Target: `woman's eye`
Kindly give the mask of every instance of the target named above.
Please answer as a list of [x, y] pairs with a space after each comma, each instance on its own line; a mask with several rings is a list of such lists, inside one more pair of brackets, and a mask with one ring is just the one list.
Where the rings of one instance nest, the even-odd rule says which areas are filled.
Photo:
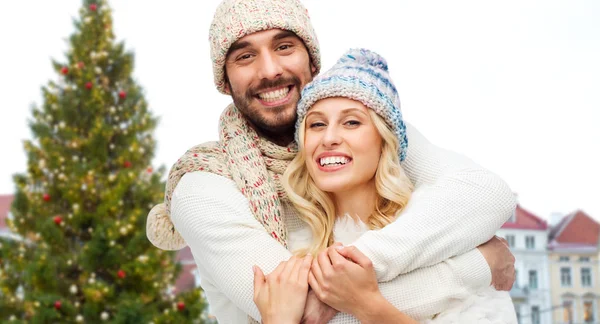
[[357, 126], [361, 124], [359, 121], [355, 120], [351, 120], [349, 121], [348, 121], [344, 124], [351, 126]]
[[324, 127], [325, 125], [324, 123], [320, 122], [313, 122], [315, 123], [311, 123], [309, 127], [312, 128], [320, 127]]

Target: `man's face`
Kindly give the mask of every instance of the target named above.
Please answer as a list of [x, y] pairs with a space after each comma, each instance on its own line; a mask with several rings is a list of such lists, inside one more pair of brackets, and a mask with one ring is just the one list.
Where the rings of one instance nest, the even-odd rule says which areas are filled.
[[316, 68], [311, 64], [308, 52], [302, 40], [291, 32], [278, 29], [273, 29], [250, 34], [240, 39], [232, 45], [226, 59], [225, 68], [227, 79], [226, 92], [231, 95], [236, 106], [256, 127], [268, 133], [275, 134], [293, 130], [296, 116], [296, 107], [302, 88], [311, 81]]

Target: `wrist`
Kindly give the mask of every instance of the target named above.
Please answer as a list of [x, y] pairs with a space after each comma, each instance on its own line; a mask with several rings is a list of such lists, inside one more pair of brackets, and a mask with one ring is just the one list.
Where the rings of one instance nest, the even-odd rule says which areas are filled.
[[359, 322], [364, 324], [379, 323], [381, 318], [380, 316], [384, 313], [388, 302], [381, 294], [378, 294], [372, 298], [366, 298], [366, 304], [356, 307], [356, 311], [353, 315], [359, 320]]

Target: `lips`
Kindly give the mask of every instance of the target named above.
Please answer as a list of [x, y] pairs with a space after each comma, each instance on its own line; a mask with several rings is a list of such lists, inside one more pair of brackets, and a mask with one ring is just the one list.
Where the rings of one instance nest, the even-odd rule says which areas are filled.
[[320, 170], [326, 172], [332, 172], [337, 171], [346, 167], [352, 163], [352, 158], [345, 154], [337, 152], [326, 152], [319, 155], [315, 160], [315, 162]]
[[267, 106], [278, 106], [283, 105], [289, 102], [291, 98], [293, 85], [288, 86], [261, 92], [256, 94], [255, 97], [259, 100], [262, 105]]

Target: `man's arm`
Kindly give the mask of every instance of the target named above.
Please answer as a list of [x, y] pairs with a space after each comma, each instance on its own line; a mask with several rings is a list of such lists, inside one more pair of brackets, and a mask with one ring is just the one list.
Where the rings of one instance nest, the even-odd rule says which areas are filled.
[[[418, 321], [429, 319], [435, 315], [447, 309], [454, 303], [459, 302], [483, 288], [489, 287], [491, 276], [489, 269], [480, 269], [484, 272], [474, 272], [470, 264], [485, 262], [481, 253], [475, 249], [432, 266], [418, 269], [399, 276], [387, 282], [379, 283], [379, 289], [384, 298], [400, 311]], [[346, 313], [338, 313], [329, 324], [358, 323], [357, 319]]]
[[[174, 192], [171, 203], [171, 220], [194, 254], [196, 260], [211, 276], [211, 280], [219, 291], [226, 295], [238, 308], [260, 321], [260, 314], [253, 300], [253, 277], [252, 266], [257, 265], [267, 273], [273, 271], [281, 261], [287, 261], [292, 254], [267, 234], [262, 225], [253, 217], [247, 200], [236, 187], [233, 181], [220, 176], [204, 172], [194, 172], [187, 174], [181, 179]], [[212, 309], [216, 316], [220, 315], [218, 309]]]
[[[380, 230], [366, 232], [353, 244], [373, 262], [379, 282], [390, 280], [401, 274], [423, 267], [433, 265], [454, 256], [462, 254], [491, 239], [499, 228], [510, 218], [516, 207], [514, 195], [506, 183], [496, 175], [484, 169], [462, 155], [434, 146], [411, 125], [407, 125], [409, 145], [406, 159], [402, 166], [420, 194], [410, 201], [408, 206], [396, 221]], [[479, 267], [485, 266], [480, 262]]]

